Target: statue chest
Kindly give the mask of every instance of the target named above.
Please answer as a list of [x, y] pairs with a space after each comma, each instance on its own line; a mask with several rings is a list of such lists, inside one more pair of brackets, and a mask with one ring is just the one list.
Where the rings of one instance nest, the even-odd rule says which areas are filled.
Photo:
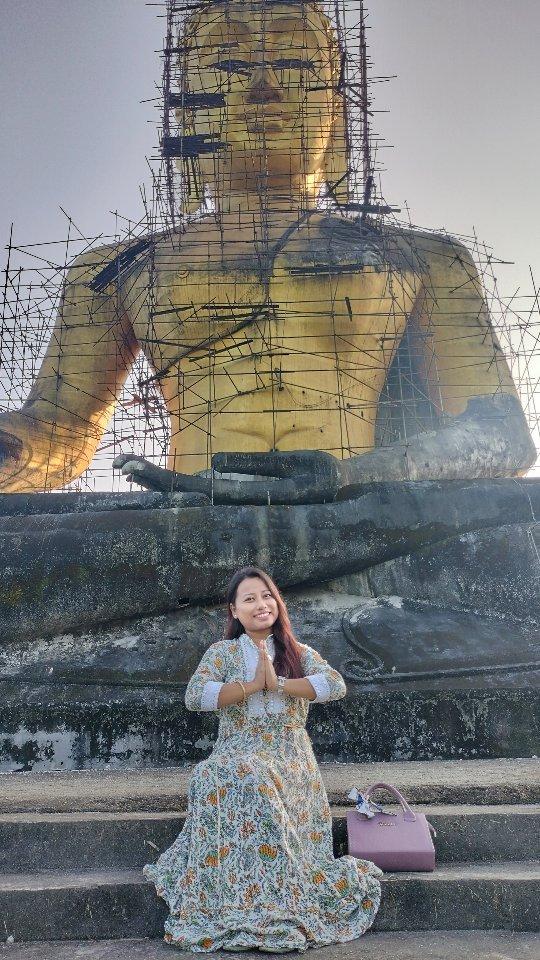
[[184, 269], [157, 271], [152, 288], [153, 297], [133, 319], [135, 332], [149, 359], [155, 364], [177, 360], [180, 366], [191, 366], [193, 359], [243, 345], [253, 352], [265, 351], [272, 346], [304, 352], [346, 351], [350, 349], [391, 355], [402, 334], [418, 292], [413, 278], [364, 267], [358, 270], [294, 271], [281, 259], [274, 263], [272, 274], [265, 283], [256, 272], [240, 264], [233, 268], [211, 269], [207, 263], [186, 265]]

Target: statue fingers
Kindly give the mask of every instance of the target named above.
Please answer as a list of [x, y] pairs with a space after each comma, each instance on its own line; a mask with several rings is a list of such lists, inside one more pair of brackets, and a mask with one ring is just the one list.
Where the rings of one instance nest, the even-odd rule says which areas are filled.
[[281, 478], [289, 478], [312, 477], [315, 481], [328, 487], [329, 483], [339, 489], [340, 465], [336, 458], [324, 451], [299, 450], [297, 451], [272, 451], [265, 453], [228, 452], [215, 454], [212, 459], [212, 468], [221, 473], [234, 473]]
[[113, 469], [122, 469], [127, 462], [136, 460], [141, 462], [145, 462], [142, 458], [138, 458], [133, 452], [125, 454], [120, 454], [116, 456], [112, 463]]
[[209, 495], [211, 487], [210, 481], [204, 478], [186, 475], [156, 466], [149, 461], [131, 454], [122, 454], [115, 458], [112, 465], [121, 471], [126, 478], [149, 490], [165, 492], [195, 493]]
[[157, 467], [144, 459], [136, 457], [132, 455], [121, 455], [114, 460], [113, 466], [121, 471], [128, 481], [134, 482], [143, 487], [150, 490], [165, 491], [169, 491], [173, 489], [171, 483], [172, 473]]
[[197, 493], [211, 498], [214, 503], [245, 505], [293, 504], [327, 502], [333, 499], [339, 486], [338, 460], [319, 451], [294, 451], [285, 453], [273, 452], [266, 454], [219, 454], [214, 457], [213, 466], [223, 473], [252, 473], [262, 478], [251, 480], [198, 477], [174, 472], [157, 466], [133, 454], [122, 454], [115, 459], [114, 464], [128, 479], [150, 490], [168, 492]]
[[289, 465], [284, 461], [282, 453], [272, 451], [267, 453], [226, 452], [214, 454], [212, 458], [212, 468], [220, 473], [229, 473], [250, 474], [277, 478], [290, 476], [291, 471]]

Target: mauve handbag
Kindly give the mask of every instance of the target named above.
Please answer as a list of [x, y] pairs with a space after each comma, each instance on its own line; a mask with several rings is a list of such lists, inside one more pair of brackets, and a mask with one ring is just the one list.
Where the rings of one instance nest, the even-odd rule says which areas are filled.
[[414, 813], [400, 792], [392, 785], [382, 782], [378, 782], [369, 787], [363, 796], [367, 801], [372, 792], [378, 789], [385, 789], [399, 801], [401, 808], [395, 815], [377, 812], [369, 819], [357, 810], [347, 811], [348, 851], [350, 855], [373, 862], [381, 869], [387, 871], [433, 871], [435, 867], [435, 851], [431, 835], [437, 834], [423, 813]]

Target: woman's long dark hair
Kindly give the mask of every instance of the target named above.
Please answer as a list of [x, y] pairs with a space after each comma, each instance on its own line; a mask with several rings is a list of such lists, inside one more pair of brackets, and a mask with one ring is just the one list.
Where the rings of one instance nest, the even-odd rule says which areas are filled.
[[230, 605], [235, 603], [239, 586], [245, 579], [256, 577], [264, 582], [276, 601], [278, 610], [278, 617], [272, 627], [275, 648], [274, 667], [276, 674], [290, 678], [299, 678], [304, 676], [300, 660], [301, 648], [293, 633], [285, 602], [277, 586], [269, 575], [258, 567], [248, 566], [238, 570], [233, 576], [229, 584], [226, 595], [227, 609], [227, 621], [224, 635], [225, 639], [232, 639], [240, 636], [245, 632], [243, 626], [239, 620], [233, 616]]

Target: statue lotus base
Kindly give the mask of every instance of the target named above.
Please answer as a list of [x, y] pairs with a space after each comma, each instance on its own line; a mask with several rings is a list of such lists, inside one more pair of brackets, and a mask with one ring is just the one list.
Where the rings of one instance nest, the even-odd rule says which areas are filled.
[[[540, 741], [540, 645], [537, 629], [509, 617], [488, 617], [393, 597], [374, 599], [336, 591], [343, 584], [333, 583], [330, 589], [312, 588], [288, 593], [287, 600], [297, 634], [337, 666], [347, 679], [348, 695], [343, 700], [310, 708], [308, 727], [318, 759], [330, 762], [516, 757], [538, 756]], [[0, 770], [111, 768], [190, 764], [208, 756], [217, 733], [217, 715], [188, 712], [184, 704], [185, 684], [208, 643], [220, 636], [222, 609], [214, 606], [198, 606], [160, 617], [143, 618], [78, 636], [61, 635], [45, 640], [14, 643], [2, 651], [2, 705], [0, 709]]]
[[180, 502], [171, 495], [56, 494], [0, 497], [0, 532], [4, 567], [0, 587], [0, 770], [69, 769], [193, 763], [209, 753], [215, 736], [217, 716], [186, 712], [183, 691], [204, 650], [223, 630], [224, 610], [211, 599], [238, 565], [254, 562], [270, 570], [284, 589], [298, 638], [313, 646], [345, 676], [349, 693], [344, 700], [311, 708], [308, 727], [319, 760], [329, 762], [511, 757], [539, 755], [540, 627], [540, 485], [539, 481], [485, 480], [465, 482], [370, 484], [360, 496], [345, 502], [291, 507], [220, 507]]

